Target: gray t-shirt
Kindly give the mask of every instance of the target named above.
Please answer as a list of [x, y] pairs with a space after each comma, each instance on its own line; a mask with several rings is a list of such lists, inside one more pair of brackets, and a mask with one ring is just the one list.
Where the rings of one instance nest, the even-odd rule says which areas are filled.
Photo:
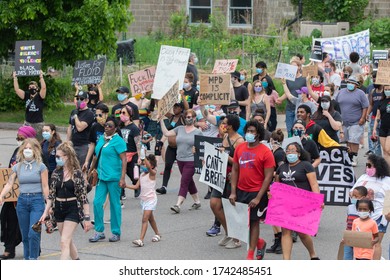
[[292, 103], [295, 104], [296, 108], [295, 109], [295, 114], [297, 117], [297, 110], [299, 106], [303, 104], [309, 106], [311, 110], [311, 117], [317, 110], [318, 106], [311, 101], [302, 102], [302, 97], [301, 95], [298, 97], [293, 97], [291, 100]]
[[203, 133], [198, 129], [193, 130], [192, 132], [188, 133], [185, 130], [185, 126], [178, 126], [180, 127], [176, 127], [172, 130], [176, 133], [177, 155], [177, 160], [182, 161], [192, 161], [194, 160], [194, 156], [192, 150], [192, 149], [194, 145], [194, 141], [195, 135], [203, 135]]
[[[302, 77], [298, 77], [300, 78], [296, 78], [295, 81], [293, 81], [287, 80], [286, 83], [288, 88], [290, 92], [294, 97], [298, 97], [298, 92], [297, 94], [296, 90], [300, 90], [302, 87], [306, 87], [306, 78]], [[294, 104], [289, 100], [287, 98], [287, 102], [285, 110], [288, 111], [295, 111], [295, 104]]]
[[361, 119], [363, 109], [368, 108], [369, 104], [368, 100], [364, 92], [360, 89], [356, 89], [352, 92], [345, 88], [341, 90], [337, 96], [336, 99], [340, 106], [343, 123], [344, 126], [349, 126], [358, 124], [360, 117]]
[[23, 162], [18, 163], [11, 168], [17, 175], [19, 181], [19, 185], [20, 193], [42, 193], [42, 188], [41, 173], [48, 168], [42, 163], [38, 164], [35, 160], [31, 164], [27, 164]]

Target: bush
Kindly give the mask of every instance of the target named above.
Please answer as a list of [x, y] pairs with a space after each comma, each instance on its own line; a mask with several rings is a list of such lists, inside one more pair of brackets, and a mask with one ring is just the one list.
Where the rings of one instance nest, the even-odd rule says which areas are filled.
[[368, 29], [370, 29], [370, 42], [375, 46], [388, 47], [389, 43], [390, 33], [390, 18], [380, 18], [376, 19], [368, 18], [356, 25], [350, 30], [350, 33], [354, 33], [362, 31]]

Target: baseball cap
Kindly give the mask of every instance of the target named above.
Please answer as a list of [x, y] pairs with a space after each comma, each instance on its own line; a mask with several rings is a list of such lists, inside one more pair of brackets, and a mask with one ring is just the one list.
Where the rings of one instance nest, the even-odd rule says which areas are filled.
[[240, 72], [236, 71], [235, 71], [232, 73], [231, 74], [232, 77], [237, 77], [235, 78], [240, 79]]
[[87, 99], [89, 99], [89, 96], [87, 92], [83, 91], [79, 91], [75, 96], [76, 97]]
[[130, 93], [130, 92], [129, 88], [128, 88], [124, 86], [120, 86], [116, 91], [116, 92], [123, 93]]
[[235, 108], [239, 107], [239, 105], [238, 101], [234, 100], [233, 99], [227, 107], [228, 108]]
[[299, 94], [308, 94], [308, 88], [306, 87], [302, 87], [300, 90], [297, 90], [295, 91]]

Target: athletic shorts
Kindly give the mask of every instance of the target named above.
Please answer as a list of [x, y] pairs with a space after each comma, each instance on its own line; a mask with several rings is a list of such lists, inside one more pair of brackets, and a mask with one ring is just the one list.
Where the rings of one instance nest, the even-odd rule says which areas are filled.
[[347, 126], [343, 126], [344, 136], [344, 142], [346, 142], [354, 144], [359, 144], [360, 142], [360, 140], [364, 133], [364, 125], [361, 126], [357, 124], [355, 125]]
[[140, 203], [143, 211], [144, 210], [152, 210], [152, 211], [156, 210], [157, 204], [157, 199], [149, 201], [142, 201], [141, 199]]
[[390, 128], [386, 128], [380, 127], [379, 130], [379, 137], [386, 137], [390, 136]]
[[[266, 210], [268, 205], [268, 198], [267, 193], [264, 193], [264, 194], [259, 203], [256, 207], [252, 208], [250, 208], [250, 221], [259, 221], [261, 217], [261, 219], [265, 219]], [[236, 201], [239, 202], [247, 204], [257, 196], [258, 192], [249, 192], [243, 191], [237, 188], [236, 193], [236, 197], [237, 197]]]
[[231, 193], [231, 187], [230, 182], [226, 182], [225, 186], [224, 191], [225, 192], [221, 193], [217, 190], [213, 188], [212, 187], [211, 197], [216, 198], [224, 198], [228, 199]]

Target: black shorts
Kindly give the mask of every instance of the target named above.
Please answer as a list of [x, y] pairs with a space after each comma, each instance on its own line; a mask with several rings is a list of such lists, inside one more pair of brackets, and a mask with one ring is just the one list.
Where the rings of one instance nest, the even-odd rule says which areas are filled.
[[228, 199], [231, 193], [231, 187], [230, 182], [227, 181], [225, 185], [224, 191], [225, 192], [221, 193], [217, 190], [213, 188], [212, 187], [211, 197], [216, 198], [224, 198]]
[[[268, 197], [266, 192], [265, 192], [257, 206], [253, 208], [250, 208], [250, 221], [258, 221], [261, 219], [265, 219], [266, 210], [268, 205]], [[239, 202], [247, 204], [257, 196], [258, 192], [249, 192], [243, 191], [237, 188], [236, 191], [236, 197], [237, 197], [236, 201]]]
[[78, 223], [80, 222], [79, 214], [78, 211], [77, 200], [62, 202], [55, 200], [54, 216], [56, 220], [56, 221], [61, 223], [65, 221], [72, 221]]
[[390, 128], [383, 128], [382, 125], [379, 129], [379, 137], [386, 137], [390, 136]]

